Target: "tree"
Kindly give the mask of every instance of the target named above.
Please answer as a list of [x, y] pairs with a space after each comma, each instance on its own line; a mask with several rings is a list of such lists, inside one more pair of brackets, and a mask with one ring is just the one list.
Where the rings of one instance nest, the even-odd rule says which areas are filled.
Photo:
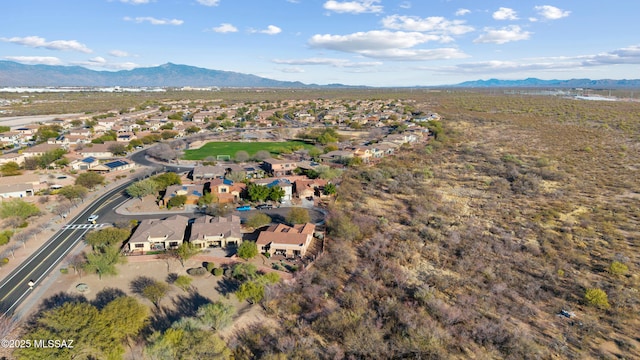
[[272, 221], [271, 217], [266, 214], [262, 213], [256, 213], [248, 218], [245, 223], [246, 226], [252, 228], [256, 229], [268, 224]]
[[78, 185], [69, 185], [61, 188], [57, 191], [57, 193], [72, 202], [77, 200], [81, 200], [85, 198], [88, 192], [88, 191], [85, 187]]
[[216, 195], [209, 191], [203, 194], [198, 200], [198, 206], [203, 207], [201, 206], [206, 206], [212, 203], [217, 201], [217, 199]]
[[326, 195], [332, 195], [336, 194], [337, 190], [336, 185], [332, 183], [328, 183], [324, 186], [323, 190], [323, 194]]
[[115, 265], [122, 261], [119, 254], [119, 249], [114, 247], [108, 247], [106, 248], [102, 248], [101, 251], [96, 251], [86, 254], [86, 261], [84, 267], [85, 271], [98, 274], [100, 280], [105, 275], [117, 275], [117, 269]]
[[182, 183], [181, 180], [180, 175], [172, 172], [168, 172], [163, 174], [158, 175], [152, 178], [153, 181], [157, 183], [156, 190], [163, 190], [172, 185], [179, 185]]
[[197, 318], [203, 325], [208, 326], [214, 330], [219, 330], [225, 327], [231, 323], [236, 309], [232, 306], [218, 301], [213, 303], [203, 305], [198, 309]]
[[14, 176], [19, 175], [21, 174], [20, 167], [16, 162], [12, 161], [0, 166], [0, 171], [3, 177], [4, 176]]
[[202, 129], [197, 126], [192, 126], [188, 128], [184, 131], [188, 134], [194, 134], [200, 132], [201, 130]]
[[232, 277], [237, 280], [241, 282], [250, 280], [254, 279], [258, 277], [258, 273], [257, 268], [254, 264], [248, 263], [238, 263], [233, 266], [232, 271]]
[[192, 280], [193, 280], [190, 276], [180, 275], [175, 279], [174, 284], [181, 289], [185, 291], [188, 291], [191, 286]]
[[36, 205], [26, 202], [20, 199], [13, 199], [8, 201], [4, 201], [0, 203], [0, 218], [5, 219], [11, 217], [16, 216], [24, 220], [30, 217], [38, 215], [40, 211]]
[[285, 195], [285, 191], [279, 186], [274, 186], [269, 189], [268, 199], [273, 201], [280, 202]]
[[256, 243], [252, 241], [243, 241], [240, 245], [237, 250], [237, 255], [241, 258], [245, 260], [251, 259], [252, 258], [258, 255], [258, 251]]
[[246, 162], [250, 158], [249, 154], [245, 151], [244, 150], [240, 150], [235, 153], [234, 160], [237, 162]]
[[201, 251], [192, 244], [187, 242], [182, 242], [176, 250], [176, 255], [182, 266], [183, 268], [184, 266], [184, 262], [186, 261], [200, 252]]
[[157, 144], [147, 150], [147, 155], [154, 158], [158, 160], [168, 162], [177, 159], [179, 155], [179, 152], [173, 149], [167, 144], [161, 143], [162, 144]]
[[270, 191], [270, 190], [267, 186], [251, 183], [248, 187], [247, 192], [251, 201], [264, 201], [268, 198]]
[[120, 143], [109, 144], [108, 151], [109, 151], [115, 155], [118, 156], [126, 155], [127, 153], [127, 149], [125, 145]]
[[134, 298], [129, 296], [121, 296], [109, 302], [101, 311], [100, 318], [108, 327], [110, 336], [115, 339], [120, 339], [120, 341], [134, 337], [139, 334], [142, 329], [147, 325], [149, 317], [149, 311], [148, 307], [138, 301]]
[[597, 307], [601, 309], [607, 309], [611, 307], [608, 301], [608, 297], [605, 291], [601, 289], [596, 288], [586, 289], [585, 295], [585, 299], [589, 305]]
[[258, 160], [259, 161], [265, 160], [271, 157], [271, 153], [265, 150], [260, 150], [254, 155], [254, 159]]
[[226, 346], [223, 340], [213, 332], [195, 328], [180, 328], [179, 325], [174, 323], [174, 325], [163, 333], [156, 332], [150, 337], [149, 344], [145, 351], [151, 358], [159, 360], [166, 360], [217, 359], [227, 359], [231, 358], [231, 352]]
[[89, 233], [85, 236], [85, 241], [95, 250], [107, 247], [115, 247], [119, 248], [122, 243], [128, 238], [130, 234], [129, 230], [125, 229], [120, 229], [113, 227], [102, 229], [97, 231], [93, 231]]
[[256, 281], [249, 281], [241, 284], [235, 294], [239, 301], [247, 300], [252, 304], [259, 302], [264, 298], [265, 290], [264, 285]]
[[92, 189], [97, 186], [103, 184], [105, 180], [105, 177], [97, 173], [93, 172], [88, 172], [78, 175], [74, 184], [82, 186], [88, 189]]
[[185, 195], [177, 195], [175, 196], [170, 198], [167, 203], [167, 208], [170, 209], [174, 207], [180, 207], [184, 206], [187, 200], [187, 196]]
[[232, 171], [225, 174], [225, 178], [234, 182], [240, 182], [244, 181], [247, 177], [247, 173], [244, 171]]
[[297, 207], [293, 207], [289, 212], [286, 217], [286, 221], [290, 224], [302, 224], [310, 222], [310, 217], [309, 213], [307, 209]]
[[141, 295], [150, 301], [159, 309], [159, 305], [161, 300], [168, 294], [169, 288], [167, 284], [157, 281], [155, 281], [145, 286], [142, 290]]
[[127, 187], [125, 191], [128, 195], [132, 197], [141, 199], [146, 196], [154, 194], [157, 190], [158, 183], [150, 179], [146, 179], [134, 183]]

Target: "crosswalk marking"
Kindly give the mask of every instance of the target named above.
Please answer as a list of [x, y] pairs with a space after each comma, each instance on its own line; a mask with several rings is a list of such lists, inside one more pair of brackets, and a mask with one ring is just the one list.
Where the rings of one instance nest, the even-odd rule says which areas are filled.
[[62, 228], [65, 229], [94, 229], [101, 228], [109, 224], [107, 224], [101, 223], [103, 224], [80, 224], [66, 225]]

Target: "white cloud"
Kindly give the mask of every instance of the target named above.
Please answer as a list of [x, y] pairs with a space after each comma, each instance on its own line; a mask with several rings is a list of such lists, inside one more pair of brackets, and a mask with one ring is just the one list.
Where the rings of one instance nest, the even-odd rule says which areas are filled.
[[466, 58], [470, 56], [455, 48], [437, 48], [435, 49], [395, 49], [375, 50], [363, 51], [359, 52], [361, 55], [373, 58], [385, 60], [404, 61], [422, 61], [445, 60]]
[[453, 66], [431, 69], [444, 73], [466, 74], [511, 73], [517, 73], [521, 74], [525, 71], [572, 71], [578, 69], [584, 69], [602, 66], [619, 65], [640, 65], [640, 45], [635, 45], [622, 48], [599, 54], [572, 56], [574, 57], [548, 57], [532, 59], [524, 59], [517, 61], [501, 61], [497, 60], [481, 62], [464, 63]]
[[404, 32], [398, 31], [396, 32], [385, 30], [376, 31], [360, 32], [344, 35], [316, 34], [309, 40], [309, 44], [313, 47], [330, 49], [339, 51], [350, 52], [357, 52], [369, 50], [378, 50], [400, 48], [409, 48], [430, 41], [435, 41], [440, 40], [440, 36], [424, 34], [419, 32]]
[[72, 51], [76, 51], [86, 53], [91, 53], [92, 50], [75, 40], [61, 40], [47, 41], [43, 38], [38, 36], [29, 36], [27, 37], [0, 38], [0, 40], [29, 47], [38, 48], [45, 48], [51, 50]]
[[472, 12], [469, 9], [461, 8], [460, 8], [455, 13], [456, 16], [463, 16]]
[[185, 22], [183, 20], [173, 19], [159, 19], [152, 17], [139, 17], [133, 18], [129, 17], [125, 17], [124, 20], [127, 21], [132, 21], [136, 23], [140, 23], [147, 22], [153, 25], [172, 25], [176, 26], [181, 25]]
[[396, 30], [428, 32], [443, 34], [459, 35], [474, 31], [473, 27], [466, 25], [464, 20], [455, 20], [451, 21], [441, 17], [431, 17], [423, 18], [412, 16], [391, 15], [382, 19], [382, 23], [385, 28]]
[[341, 1], [329, 0], [324, 3], [323, 7], [328, 10], [339, 13], [350, 13], [354, 14], [369, 13], [379, 13], [383, 11], [383, 6], [379, 5], [375, 5], [380, 3], [380, 0], [365, 0], [345, 1]]
[[510, 8], [501, 7], [496, 11], [492, 15], [495, 20], [516, 20], [518, 19], [516, 11]]
[[11, 61], [28, 64], [33, 64], [54, 65], [62, 65], [62, 61], [59, 58], [55, 57], [28, 56], [27, 56], [5, 56], [4, 58]]
[[405, 1], [399, 4], [400, 9], [401, 8], [405, 9], [409, 9], [413, 6], [412, 5], [409, 1]]
[[468, 56], [456, 48], [428, 49], [412, 49], [413, 47], [431, 41], [438, 41], [442, 40], [442, 36], [417, 32], [407, 32], [382, 30], [380, 31], [374, 31], [353, 33], [348, 35], [334, 35], [326, 34], [322, 35], [318, 34], [313, 36], [309, 41], [311, 47], [327, 49], [350, 53], [356, 53], [367, 57], [379, 59], [419, 61], [424, 60], [445, 59], [462, 58]]
[[222, 23], [221, 25], [212, 29], [214, 32], [221, 33], [226, 33], [237, 32], [238, 30], [236, 27], [231, 24], [227, 23]]
[[280, 70], [281, 72], [286, 73], [290, 73], [294, 74], [305, 73], [305, 70], [301, 68], [297, 67], [291, 67], [289, 68], [284, 68]]
[[126, 62], [120, 63], [107, 61], [105, 58], [99, 56], [83, 61], [74, 61], [70, 64], [91, 68], [98, 69], [121, 70], [129, 70], [134, 68], [139, 67], [139, 65], [131, 62]]
[[563, 18], [569, 16], [571, 12], [562, 10], [556, 7], [549, 5], [543, 5], [541, 6], [536, 6], [533, 8], [537, 11], [539, 15], [548, 20], [555, 20]]
[[136, 5], [145, 4], [147, 4], [153, 1], [151, 0], [120, 0], [120, 2], [125, 3]]
[[198, 3], [202, 5], [211, 7], [220, 5], [219, 4], [220, 0], [197, 0]]
[[270, 25], [266, 28], [268, 29], [260, 30], [252, 30], [250, 31], [256, 33], [254, 32], [270, 35], [275, 35], [280, 33], [281, 32], [282, 32], [281, 28], [278, 27], [274, 25]]
[[514, 41], [518, 41], [525, 40], [529, 39], [531, 33], [527, 31], [523, 31], [519, 26], [515, 25], [511, 25], [500, 29], [488, 28], [484, 28], [485, 33], [480, 35], [479, 37], [474, 40], [474, 43], [488, 43], [503, 44]]
[[370, 67], [379, 66], [383, 64], [382, 62], [354, 62], [346, 59], [328, 58], [309, 58], [305, 59], [289, 59], [291, 60], [274, 59], [273, 62], [277, 64], [296, 65], [319, 65], [330, 66], [338, 68], [355, 68]]
[[109, 55], [115, 57], [127, 57], [131, 55], [128, 52], [120, 50], [113, 50], [109, 52]]

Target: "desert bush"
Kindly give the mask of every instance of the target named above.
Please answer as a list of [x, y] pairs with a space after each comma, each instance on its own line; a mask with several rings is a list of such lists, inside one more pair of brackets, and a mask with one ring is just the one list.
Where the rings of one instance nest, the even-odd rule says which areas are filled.
[[190, 275], [195, 276], [202, 276], [208, 273], [207, 269], [204, 267], [196, 267], [198, 268], [193, 268], [187, 269], [187, 273]]
[[601, 309], [606, 309], [610, 308], [610, 303], [609, 305], [607, 293], [603, 290], [598, 288], [591, 288], [586, 290], [584, 295], [585, 299], [589, 305], [597, 307]]

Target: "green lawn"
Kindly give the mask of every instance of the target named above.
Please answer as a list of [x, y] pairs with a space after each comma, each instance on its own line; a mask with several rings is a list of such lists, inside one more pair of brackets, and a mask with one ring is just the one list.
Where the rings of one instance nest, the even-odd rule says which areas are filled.
[[209, 156], [226, 155], [230, 155], [232, 159], [236, 153], [241, 150], [246, 151], [249, 155], [253, 155], [261, 150], [265, 150], [274, 155], [290, 152], [302, 148], [313, 148], [313, 145], [300, 141], [288, 141], [284, 142], [209, 142], [198, 149], [186, 150], [183, 159], [188, 160], [202, 160]]

